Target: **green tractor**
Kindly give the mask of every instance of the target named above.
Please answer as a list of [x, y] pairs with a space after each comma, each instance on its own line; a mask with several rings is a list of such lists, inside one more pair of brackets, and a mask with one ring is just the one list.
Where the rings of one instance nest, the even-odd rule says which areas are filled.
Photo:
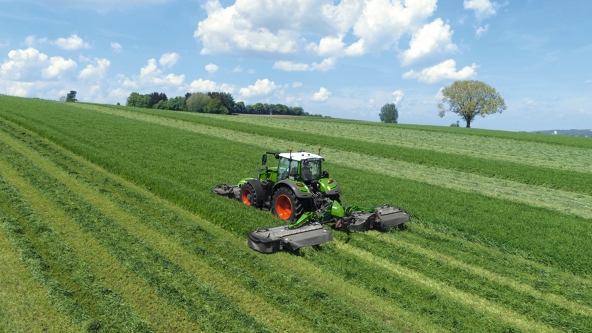
[[[319, 154], [302, 151], [293, 154], [291, 147], [289, 153], [267, 152], [262, 156], [263, 168], [259, 169], [258, 178], [244, 178], [234, 185], [221, 184], [212, 189], [213, 193], [226, 197], [235, 199], [254, 208], [270, 211], [277, 217], [291, 223], [280, 227], [260, 228], [248, 234], [248, 245], [255, 250], [266, 253], [276, 252], [283, 249], [296, 250], [301, 247], [318, 245], [332, 240], [332, 234], [322, 225], [334, 222], [334, 228], [361, 231], [372, 229], [384, 230], [396, 226], [401, 227], [411, 219], [405, 210], [388, 205], [377, 208], [367, 208], [356, 206], [343, 206], [340, 199], [341, 187], [322, 167], [323, 157]], [[277, 166], [267, 166], [267, 155], [273, 155], [278, 161]]]

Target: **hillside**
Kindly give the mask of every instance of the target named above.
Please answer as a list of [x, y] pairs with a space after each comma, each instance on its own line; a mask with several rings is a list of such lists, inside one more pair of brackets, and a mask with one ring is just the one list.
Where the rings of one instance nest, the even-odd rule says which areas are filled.
[[[330, 119], [219, 116], [78, 103], [65, 103], [0, 96], [0, 280], [0, 332], [32, 331], [157, 332], [201, 331], [208, 332], [587, 332], [592, 325], [592, 139], [429, 126], [397, 125]], [[259, 254], [246, 246], [246, 233], [260, 227], [283, 224], [270, 214], [212, 194], [209, 189], [220, 183], [232, 183], [257, 171], [263, 151], [298, 149], [315, 150], [321, 144], [326, 168], [341, 185], [343, 202], [368, 206], [390, 203], [410, 211], [413, 223], [405, 230], [359, 233], [332, 232], [336, 241], [295, 253]]]

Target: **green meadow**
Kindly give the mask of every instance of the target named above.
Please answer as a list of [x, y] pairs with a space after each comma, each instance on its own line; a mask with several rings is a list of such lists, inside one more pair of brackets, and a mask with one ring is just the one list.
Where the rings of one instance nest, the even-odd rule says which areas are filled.
[[[590, 332], [592, 321], [592, 139], [431, 126], [397, 125], [333, 119], [220, 116], [80, 103], [64, 103], [0, 95], [0, 332], [505, 332]], [[342, 185], [342, 202], [372, 207], [388, 203], [407, 209], [413, 220], [404, 230], [360, 233], [333, 232], [334, 242], [292, 253], [261, 254], [248, 248], [245, 236], [255, 228], [283, 224], [272, 215], [211, 194], [210, 189], [220, 183], [234, 183], [257, 172], [263, 151], [314, 150], [321, 145], [327, 171]]]

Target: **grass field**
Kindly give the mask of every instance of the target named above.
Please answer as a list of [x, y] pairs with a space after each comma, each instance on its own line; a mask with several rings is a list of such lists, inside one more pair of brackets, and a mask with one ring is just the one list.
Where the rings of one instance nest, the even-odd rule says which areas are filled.
[[[64, 103], [0, 96], [0, 311], [0, 332], [84, 331], [93, 332], [463, 332], [589, 332], [592, 325], [592, 146], [589, 139], [479, 130], [378, 124], [334, 119], [239, 117], [181, 113], [76, 103]], [[328, 171], [341, 183], [344, 203], [366, 205], [394, 204], [408, 209], [414, 222], [405, 230], [349, 234], [333, 231], [335, 241], [317, 249], [305, 248], [298, 253], [260, 254], [246, 247], [246, 233], [258, 227], [282, 224], [272, 215], [211, 194], [210, 187], [255, 174], [264, 150], [313, 149], [322, 145]]]

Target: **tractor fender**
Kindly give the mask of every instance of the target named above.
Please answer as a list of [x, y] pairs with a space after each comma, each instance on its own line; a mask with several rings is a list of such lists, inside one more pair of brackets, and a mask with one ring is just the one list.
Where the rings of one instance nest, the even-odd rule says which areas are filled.
[[274, 192], [280, 187], [285, 186], [290, 188], [293, 192], [297, 198], [305, 198], [307, 199], [312, 197], [312, 194], [306, 193], [302, 193], [294, 183], [290, 181], [286, 180], [284, 180], [277, 182], [273, 187], [273, 192]]

